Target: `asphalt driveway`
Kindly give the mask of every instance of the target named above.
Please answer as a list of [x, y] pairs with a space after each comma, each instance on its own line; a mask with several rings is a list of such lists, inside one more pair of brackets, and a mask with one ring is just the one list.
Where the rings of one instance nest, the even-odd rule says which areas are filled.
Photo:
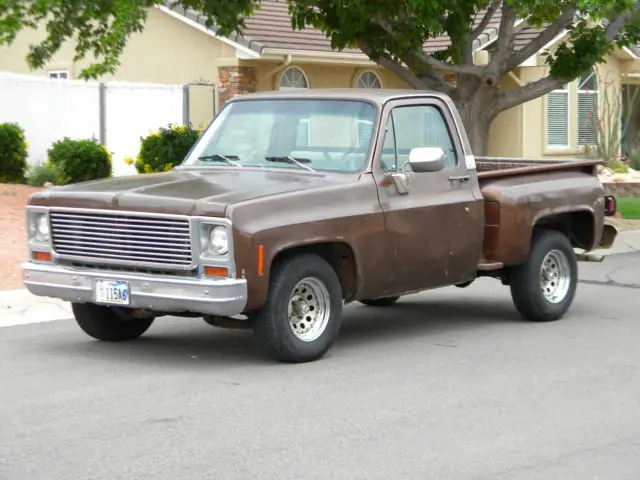
[[[488, 279], [463, 290], [452, 288], [406, 297], [389, 310], [350, 305], [340, 340], [323, 360], [302, 366], [273, 363], [261, 353], [250, 332], [215, 329], [196, 319], [160, 319], [140, 341], [118, 345], [102, 344], [87, 338], [70, 319], [0, 329], [0, 480], [151, 479], [441, 479], [594, 479], [637, 480], [640, 476], [640, 302], [640, 255], [612, 257], [605, 264], [585, 266], [576, 302], [565, 320], [539, 325], [520, 320], [512, 306], [507, 289]], [[614, 278], [627, 271], [623, 287]]]

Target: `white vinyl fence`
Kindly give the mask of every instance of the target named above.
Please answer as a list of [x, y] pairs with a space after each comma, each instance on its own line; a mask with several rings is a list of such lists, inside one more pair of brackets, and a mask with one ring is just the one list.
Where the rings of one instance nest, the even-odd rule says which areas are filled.
[[186, 124], [183, 112], [183, 100], [184, 94], [182, 86], [124, 83], [105, 83], [105, 108], [106, 112], [105, 144], [113, 156], [113, 174], [117, 176], [135, 173], [135, 168], [124, 163], [123, 159], [128, 156], [135, 157], [140, 147], [140, 138], [148, 135], [150, 130], [156, 131], [160, 127], [165, 127], [169, 124]]
[[[61, 80], [29, 75], [21, 75], [0, 72], [0, 123], [16, 122], [24, 129], [29, 146], [29, 164], [37, 164], [46, 161], [47, 151], [54, 142], [66, 136], [75, 139], [87, 139], [94, 137], [107, 147], [113, 157], [113, 175], [118, 176], [136, 174], [135, 168], [124, 163], [124, 158], [137, 156], [140, 146], [140, 138], [171, 124], [185, 125], [189, 122], [193, 101], [189, 99], [189, 85], [168, 85], [144, 83], [114, 82], [103, 83], [80, 80]], [[206, 116], [213, 116], [213, 110]]]

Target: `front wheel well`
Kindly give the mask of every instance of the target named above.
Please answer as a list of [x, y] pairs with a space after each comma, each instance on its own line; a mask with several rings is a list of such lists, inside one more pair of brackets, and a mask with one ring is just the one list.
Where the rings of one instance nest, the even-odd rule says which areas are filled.
[[594, 236], [595, 224], [595, 218], [592, 212], [584, 210], [551, 215], [541, 218], [534, 224], [534, 230], [545, 229], [558, 231], [566, 235], [574, 248], [580, 248], [586, 250], [590, 250], [593, 246], [595, 242]]
[[355, 255], [352, 248], [346, 242], [336, 241], [331, 242], [324, 242], [302, 245], [285, 249], [277, 253], [272, 262], [271, 272], [273, 270], [273, 266], [284, 259], [304, 253], [311, 253], [320, 256], [330, 264], [338, 276], [341, 285], [344, 301], [351, 301], [355, 297], [357, 290], [357, 272]]

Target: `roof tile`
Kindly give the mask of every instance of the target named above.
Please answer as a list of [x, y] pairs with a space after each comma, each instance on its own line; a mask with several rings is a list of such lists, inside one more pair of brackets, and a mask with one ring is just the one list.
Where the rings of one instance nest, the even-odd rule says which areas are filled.
[[[245, 19], [245, 28], [242, 35], [232, 35], [228, 38], [259, 53], [266, 48], [320, 52], [324, 53], [334, 51], [331, 47], [330, 40], [318, 29], [311, 27], [300, 30], [293, 30], [286, 2], [275, 0], [262, 0], [260, 6], [253, 15]], [[497, 37], [501, 17], [499, 9], [474, 44], [476, 50]], [[174, 5], [174, 0], [165, 0], [165, 6], [193, 21], [205, 26], [205, 16], [197, 12]], [[425, 52], [432, 53], [448, 48], [451, 43], [449, 37], [445, 35], [441, 35], [427, 41], [424, 46]], [[516, 49], [521, 48], [541, 31], [525, 26], [516, 35], [515, 39]], [[477, 16], [474, 22], [474, 26], [478, 26], [484, 15], [484, 9]], [[343, 49], [341, 52], [363, 54], [360, 49]]]

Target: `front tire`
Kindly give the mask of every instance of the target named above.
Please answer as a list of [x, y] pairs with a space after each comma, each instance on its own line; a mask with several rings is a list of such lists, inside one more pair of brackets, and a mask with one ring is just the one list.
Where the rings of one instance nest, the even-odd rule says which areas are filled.
[[359, 302], [367, 306], [378, 307], [386, 307], [394, 305], [400, 298], [400, 296], [394, 296], [390, 297], [385, 297], [374, 299], [364, 299]]
[[523, 317], [531, 321], [543, 322], [556, 320], [562, 317], [568, 310], [574, 299], [578, 280], [577, 261], [571, 244], [566, 236], [558, 231], [550, 230], [541, 230], [534, 233], [531, 250], [527, 261], [513, 270], [511, 274], [510, 283], [511, 294], [516, 308]]
[[72, 310], [76, 321], [82, 330], [89, 336], [98, 340], [110, 342], [119, 342], [132, 340], [141, 336], [151, 325], [155, 318], [137, 319], [125, 313], [117, 313], [113, 308], [92, 304], [84, 304], [72, 303]]
[[322, 258], [314, 254], [304, 254], [284, 259], [276, 263], [272, 269], [267, 300], [263, 308], [249, 316], [254, 332], [269, 354], [275, 359], [283, 362], [296, 363], [308, 362], [321, 358], [329, 349], [337, 337], [341, 326], [343, 305], [341, 284], [336, 273], [330, 264]]

